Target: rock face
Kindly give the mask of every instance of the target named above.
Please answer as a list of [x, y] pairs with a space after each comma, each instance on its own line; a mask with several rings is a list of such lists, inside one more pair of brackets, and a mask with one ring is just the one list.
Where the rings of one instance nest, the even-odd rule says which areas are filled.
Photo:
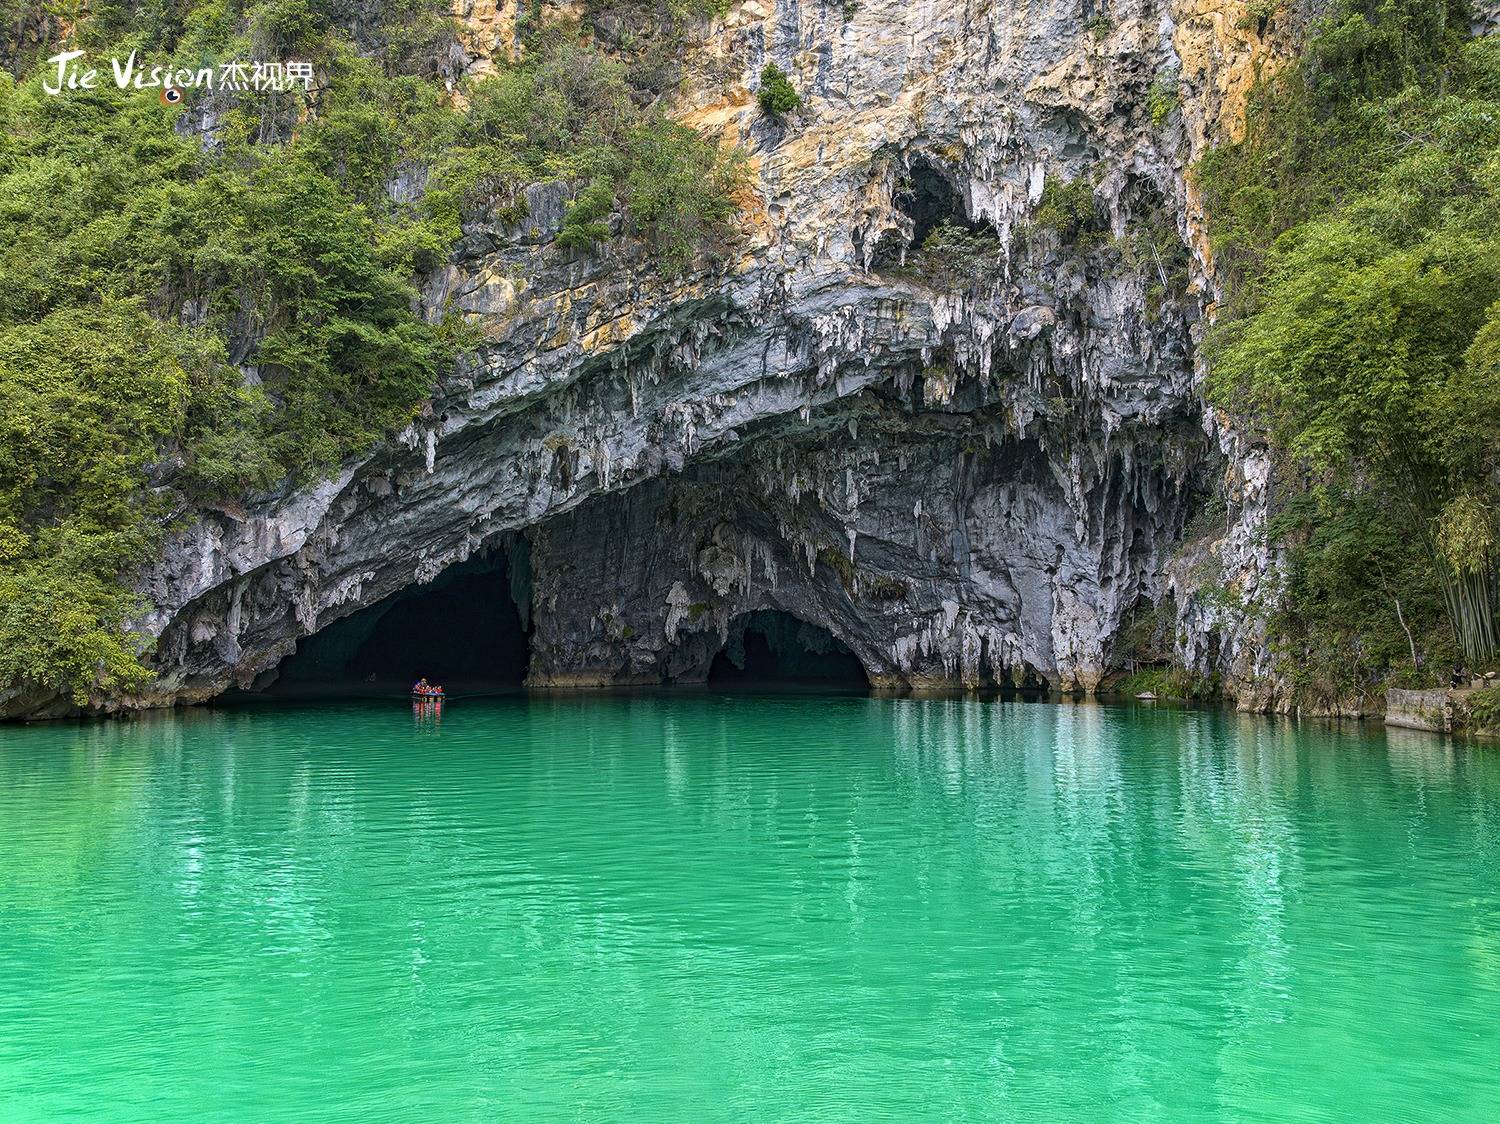
[[894, 687], [1027, 685], [1093, 688], [1102, 674], [1121, 615], [1141, 596], [1156, 593], [1163, 549], [1179, 533], [1192, 470], [1204, 451], [1191, 428], [1170, 429], [1177, 463], [1140, 465], [1141, 447], [1128, 437], [1111, 450], [1083, 447], [1055, 464], [1039, 441], [1013, 437], [1002, 409], [953, 412], [915, 409], [903, 400], [867, 393], [772, 433], [745, 433], [742, 449], [633, 489], [617, 500], [595, 500], [535, 530], [531, 554], [535, 619], [532, 678], [541, 685], [702, 680], [737, 617], [770, 608], [825, 628], [855, 651], [873, 684]]
[[[1273, 574], [1252, 533], [1265, 508], [1265, 457], [1204, 415], [1196, 347], [1212, 295], [1187, 167], [1208, 140], [1236, 129], [1249, 79], [1276, 37], [1239, 3], [1129, 0], [1104, 8], [965, 0], [861, 0], [857, 5], [749, 2], [707, 28], [689, 67], [685, 118], [750, 152], [755, 187], [734, 259], [666, 282], [625, 236], [584, 256], [553, 245], [569, 187], [533, 187], [523, 223], [473, 223], [449, 265], [426, 284], [427, 307], [464, 313], [484, 340], [398, 441], [346, 466], [337, 478], [245, 511], [205, 513], [140, 580], [159, 679], [143, 698], [98, 700], [100, 709], [196, 701], [264, 678], [306, 635], [498, 543], [529, 552], [533, 684], [564, 685], [699, 681], [743, 614], [773, 608], [828, 631], [858, 656], [873, 684], [896, 687], [1044, 684], [1092, 689], [1116, 660], [1122, 621], [1139, 606], [1174, 599], [1182, 658], [1249, 683], [1265, 670], [1242, 607]], [[516, 4], [463, 0], [470, 69], [513, 45]], [[768, 58], [791, 73], [805, 105], [782, 124], [760, 117], [751, 87]], [[956, 273], [917, 249], [944, 222], [994, 248], [972, 269]], [[1214, 495], [1225, 497], [1213, 537], [1194, 540], [1195, 565], [1174, 561], [1193, 515]], [[1068, 184], [1094, 213], [1048, 226], [1044, 204]], [[66, 705], [32, 698], [0, 706], [39, 715]]]

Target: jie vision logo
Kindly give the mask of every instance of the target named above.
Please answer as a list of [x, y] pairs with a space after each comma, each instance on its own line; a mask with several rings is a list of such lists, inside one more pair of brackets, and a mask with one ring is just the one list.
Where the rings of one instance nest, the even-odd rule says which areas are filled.
[[58, 96], [70, 91], [98, 89], [108, 81], [121, 90], [159, 90], [162, 103], [175, 106], [184, 100], [185, 91], [197, 89], [249, 92], [279, 92], [313, 88], [314, 72], [312, 63], [292, 61], [233, 60], [212, 65], [186, 66], [170, 64], [148, 65], [140, 61], [136, 51], [124, 59], [110, 57], [106, 71], [90, 64], [86, 52], [78, 50], [60, 53], [48, 59], [49, 74], [42, 82], [47, 95]]

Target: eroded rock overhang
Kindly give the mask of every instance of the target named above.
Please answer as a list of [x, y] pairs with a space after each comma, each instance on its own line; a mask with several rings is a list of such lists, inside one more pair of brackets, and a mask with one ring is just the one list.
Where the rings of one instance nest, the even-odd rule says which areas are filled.
[[[154, 608], [138, 625], [153, 642], [157, 684], [138, 700], [99, 700], [102, 707], [193, 701], [254, 682], [309, 634], [517, 534], [533, 544], [536, 682], [672, 678], [740, 612], [782, 609], [827, 630], [857, 654], [877, 683], [959, 686], [1003, 675], [1089, 687], [1108, 665], [1122, 607], [1161, 592], [1167, 555], [1227, 443], [1205, 440], [1195, 348], [1207, 295], [1194, 198], [1182, 171], [1224, 117], [1235, 119], [1257, 49], [1229, 18], [1134, 3], [1114, 7], [1104, 36], [1078, 12], [873, 0], [839, 19], [822, 9], [777, 15], [737, 6], [711, 33], [705, 55], [731, 67], [691, 68], [688, 119], [748, 146], [756, 183], [747, 239], [734, 261], [666, 283], [623, 232], [594, 254], [564, 252], [552, 244], [569, 186], [532, 187], [521, 223], [471, 222], [451, 262], [425, 284], [429, 313], [464, 315], [485, 337], [398, 441], [348, 465], [334, 479], [234, 511], [205, 512], [138, 581]], [[1090, 182], [1110, 246], [1121, 246], [1159, 216], [1194, 257], [1186, 278], [1169, 278], [1152, 255], [1101, 254], [1034, 229], [1047, 183]], [[980, 286], [936, 289], [900, 266], [935, 205], [964, 227], [993, 229], [1002, 246], [999, 275]], [[767, 55], [785, 59], [808, 101], [794, 128], [764, 122], [746, 92]], [[1152, 121], [1144, 94], [1162, 72], [1177, 75], [1180, 109], [1164, 123]]]

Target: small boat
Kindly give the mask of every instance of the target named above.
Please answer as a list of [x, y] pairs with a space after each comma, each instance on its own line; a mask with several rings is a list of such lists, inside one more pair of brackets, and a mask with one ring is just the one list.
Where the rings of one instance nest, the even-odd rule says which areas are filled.
[[411, 692], [411, 699], [419, 701], [424, 701], [441, 700], [445, 698], [444, 692], [440, 690], [421, 692], [415, 691]]

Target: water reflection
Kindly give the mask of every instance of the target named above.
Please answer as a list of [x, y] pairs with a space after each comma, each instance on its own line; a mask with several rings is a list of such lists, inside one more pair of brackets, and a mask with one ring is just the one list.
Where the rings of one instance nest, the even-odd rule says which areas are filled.
[[[83, 1108], [83, 1089], [148, 1088], [162, 1119], [200, 1117], [229, 1090], [253, 1105], [302, 1104], [310, 1118], [379, 1095], [409, 1114], [485, 1104], [499, 1111], [698, 1118], [705, 1103], [737, 1116], [1125, 1116], [1392, 1115], [1421, 1094], [1464, 1116], [1500, 1107], [1489, 1060], [1500, 1041], [1499, 757], [1409, 732], [1300, 726], [1220, 713], [956, 700], [718, 696], [465, 701], [443, 717], [361, 705], [156, 716], [137, 722], [0, 731], [0, 1025], [0, 1080], [52, 1115]], [[309, 1065], [340, 1076], [326, 1093], [299, 1082]], [[261, 1058], [253, 1086], [235, 1063]], [[158, 1021], [140, 1021], [142, 987]]]

